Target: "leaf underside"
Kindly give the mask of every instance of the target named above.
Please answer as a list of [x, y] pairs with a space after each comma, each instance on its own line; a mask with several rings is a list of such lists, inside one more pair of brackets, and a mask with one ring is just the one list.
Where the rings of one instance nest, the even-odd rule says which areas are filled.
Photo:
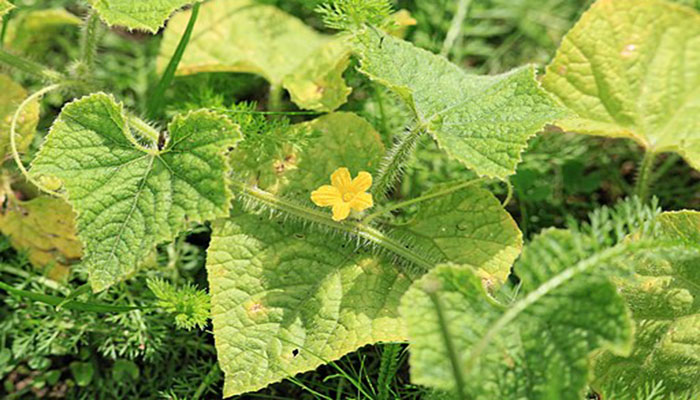
[[232, 195], [227, 185], [229, 167], [224, 152], [241, 138], [238, 128], [225, 117], [205, 111], [196, 111], [183, 116], [176, 116], [168, 127], [169, 139], [162, 149], [148, 139], [140, 138], [145, 145], [139, 144], [121, 105], [110, 96], [98, 93], [67, 104], [55, 121], [45, 142], [32, 164], [30, 173], [39, 178], [46, 177], [61, 179], [67, 193], [67, 197], [77, 214], [78, 235], [85, 248], [84, 261], [88, 267], [90, 284], [95, 291], [103, 290], [132, 273], [156, 244], [173, 238], [190, 223], [202, 222], [227, 215]]
[[558, 97], [574, 114], [557, 122], [560, 127], [568, 131], [604, 136], [632, 138], [651, 152], [678, 152], [694, 169], [700, 169], [700, 62], [700, 13], [690, 8], [655, 0], [597, 1], [565, 37], [543, 80], [543, 87]]
[[526, 66], [498, 76], [478, 76], [468, 74], [444, 58], [416, 47], [410, 43], [369, 29], [357, 42], [357, 51], [361, 59], [362, 71], [370, 78], [392, 90], [407, 103], [414, 113], [418, 123], [425, 127], [447, 154], [482, 176], [503, 178], [513, 173], [529, 138], [542, 129], [544, 125], [562, 116], [564, 111], [538, 86], [533, 66]]
[[656, 235], [656, 240], [670, 240], [679, 241], [679, 248], [683, 250], [678, 256], [654, 257], [639, 255], [631, 257], [629, 264], [634, 266], [634, 276], [624, 279], [615, 279], [619, 289], [631, 309], [636, 323], [634, 352], [628, 357], [621, 357], [606, 353], [596, 358], [596, 385], [623, 381], [631, 387], [640, 387], [649, 382], [663, 381], [665, 388], [670, 391], [699, 390], [700, 374], [700, 213], [689, 211], [663, 213], [657, 218], [659, 231]]
[[[178, 67], [177, 75], [186, 75], [204, 72], [233, 72], [252, 73], [262, 76], [273, 86], [284, 87], [289, 90], [292, 100], [302, 108], [320, 111], [332, 111], [346, 102], [350, 89], [341, 77], [349, 62], [350, 46], [343, 37], [333, 37], [316, 32], [298, 19], [272, 6], [259, 4], [249, 0], [219, 0], [206, 3], [202, 7], [188, 47]], [[189, 20], [189, 11], [173, 17], [164, 33], [161, 49], [158, 59], [158, 69], [163, 70], [174, 52]]]

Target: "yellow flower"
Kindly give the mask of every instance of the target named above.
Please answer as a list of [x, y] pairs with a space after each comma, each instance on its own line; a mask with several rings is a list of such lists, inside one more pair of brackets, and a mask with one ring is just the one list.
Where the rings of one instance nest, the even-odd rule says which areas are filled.
[[352, 208], [359, 212], [364, 210], [373, 206], [373, 202], [372, 195], [365, 192], [372, 186], [372, 176], [367, 172], [360, 172], [355, 179], [351, 179], [350, 173], [348, 169], [343, 167], [336, 170], [331, 176], [331, 181], [332, 185], [324, 185], [311, 193], [311, 200], [317, 205], [323, 207], [332, 206], [333, 220], [340, 221], [347, 218]]

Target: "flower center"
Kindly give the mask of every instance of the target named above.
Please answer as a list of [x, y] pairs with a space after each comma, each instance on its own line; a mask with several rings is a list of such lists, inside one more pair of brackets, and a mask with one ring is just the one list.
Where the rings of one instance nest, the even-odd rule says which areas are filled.
[[349, 202], [354, 198], [354, 194], [349, 192], [345, 193], [344, 193], [342, 197], [343, 201], [348, 202]]

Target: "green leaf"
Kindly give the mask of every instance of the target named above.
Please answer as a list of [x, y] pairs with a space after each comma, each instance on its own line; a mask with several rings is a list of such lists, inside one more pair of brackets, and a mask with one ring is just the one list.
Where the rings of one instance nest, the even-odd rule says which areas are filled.
[[679, 5], [653, 0], [597, 1], [565, 37], [543, 80], [543, 86], [575, 113], [556, 122], [564, 130], [587, 134], [631, 138], [652, 153], [677, 152], [695, 169], [700, 169], [700, 69], [700, 12]]
[[7, 0], [0, 0], [0, 17], [2, 17], [6, 14], [10, 12], [15, 6]]
[[75, 361], [70, 363], [69, 367], [77, 385], [81, 387], [86, 387], [92, 382], [94, 374], [94, 367], [92, 363], [88, 362], [81, 362]]
[[177, 10], [187, 5], [197, 2], [202, 0], [151, 0], [145, 1], [123, 0], [88, 0], [93, 8], [97, 11], [104, 22], [111, 26], [121, 26], [130, 29], [145, 30], [155, 34], [164, 24], [167, 19]]
[[615, 279], [621, 293], [631, 308], [636, 324], [634, 352], [628, 357], [620, 357], [607, 353], [596, 358], [596, 384], [601, 385], [622, 381], [633, 387], [640, 387], [649, 382], [662, 380], [669, 391], [696, 389], [700, 379], [700, 267], [700, 211], [666, 212], [657, 217], [657, 230], [654, 240], [678, 242], [676, 252], [660, 255], [636, 255], [628, 262], [634, 266], [634, 276]]
[[13, 247], [19, 250], [27, 251], [29, 261], [38, 268], [51, 267], [46, 273], [49, 277], [59, 280], [66, 278], [69, 272], [68, 267], [81, 258], [81, 245], [75, 233], [75, 217], [70, 205], [61, 199], [48, 197], [38, 197], [24, 202], [9, 200], [0, 214], [0, 230], [3, 235], [9, 236]]
[[50, 52], [52, 43], [57, 39], [65, 35], [64, 28], [71, 27], [76, 27], [83, 23], [81, 19], [73, 14], [63, 9], [49, 9], [47, 10], [33, 10], [22, 13], [18, 12], [8, 23], [5, 41], [7, 47], [17, 52], [38, 57], [43, 56]]
[[219, 362], [225, 376], [224, 397], [259, 389], [298, 372], [311, 370], [369, 343], [406, 340], [397, 309], [399, 299], [410, 283], [395, 267], [381, 258], [336, 238], [308, 232], [292, 225], [266, 221], [260, 216], [246, 214], [215, 222], [207, 258], [207, 268], [212, 298], [212, 317]]
[[[213, 325], [222, 369], [226, 374], [226, 396], [257, 389], [283, 378], [338, 358], [362, 345], [379, 341], [403, 340], [405, 335], [396, 310], [398, 300], [410, 283], [399, 266], [392, 262], [397, 255], [383, 248], [379, 255], [371, 251], [374, 244], [358, 246], [343, 235], [328, 233], [329, 226], [314, 228], [315, 221], [297, 218], [268, 220], [268, 209], [263, 207], [258, 214], [245, 214], [214, 224], [214, 235], [207, 258], [212, 300]], [[243, 154], [235, 154], [235, 165], [246, 165], [245, 170], [236, 169], [251, 186], [265, 189], [280, 202], [292, 197], [296, 208], [314, 207], [308, 199], [311, 191], [329, 182], [330, 174], [339, 167], [348, 167], [354, 174], [361, 171], [373, 172], [378, 165], [384, 149], [379, 136], [367, 122], [352, 113], [333, 113], [285, 130], [286, 137], [298, 137], [298, 130], [304, 132], [296, 147], [281, 145], [258, 160], [269, 160], [257, 165], [252, 157], [245, 164], [238, 161]], [[430, 243], [453, 259], [472, 251], [471, 263], [493, 260], [497, 264], [510, 257], [510, 263], [520, 243], [520, 233], [494, 197], [481, 188], [463, 194], [458, 194], [442, 203], [438, 200], [425, 202], [426, 212], [419, 212], [422, 218], [428, 218], [443, 207], [459, 207], [465, 215], [458, 217], [466, 229], [464, 235], [445, 245], [439, 238], [433, 237]], [[501, 247], [483, 243], [492, 239], [495, 226], [506, 231], [496, 239], [505, 239]], [[394, 235], [414, 243], [412, 229], [419, 229], [417, 223]], [[477, 253], [473, 243], [485, 247], [484, 253]], [[425, 229], [440, 234], [437, 225]], [[481, 205], [469, 205], [473, 201], [484, 201]], [[234, 153], [238, 153], [245, 147], [244, 142]], [[243, 195], [245, 202], [256, 200]], [[452, 247], [466, 246], [462, 252]], [[326, 212], [309, 208], [309, 212]]]
[[169, 136], [161, 134], [160, 140], [152, 129], [134, 118], [126, 116], [122, 105], [106, 94], [98, 93], [73, 102], [64, 107], [32, 165], [30, 173], [37, 177], [59, 178], [63, 183], [70, 203], [76, 211], [79, 238], [85, 247], [84, 261], [87, 265], [93, 290], [100, 291], [121, 280], [135, 269], [156, 244], [172, 239], [190, 223], [202, 222], [227, 215], [232, 197], [227, 181], [230, 170], [224, 152], [241, 138], [238, 128], [225, 117], [204, 110], [174, 117], [168, 128]]
[[[23, 87], [16, 83], [8, 75], [0, 74], [0, 85], [3, 89], [3, 93], [0, 97], [0, 156], [3, 160], [11, 152], [10, 143], [10, 129], [12, 119], [17, 108], [20, 104], [28, 95], [26, 91]], [[37, 100], [29, 104], [22, 112], [19, 117], [16, 133], [17, 151], [24, 152], [32, 141], [34, 137], [36, 127], [39, 120], [39, 104]]]
[[140, 370], [137, 364], [132, 361], [124, 359], [119, 359], [114, 362], [112, 370], [112, 378], [116, 381], [120, 383], [126, 383], [133, 382], [137, 381], [140, 374]]
[[[469, 186], [452, 193], [446, 194], [421, 203], [418, 213], [407, 223], [395, 229], [396, 236], [408, 239], [416, 250], [424, 254], [432, 254], [429, 258], [451, 263], [471, 266], [490, 287], [499, 287], [508, 276], [513, 262], [520, 253], [522, 246], [522, 234], [513, 219], [503, 208], [499, 200], [488, 190], [474, 186]], [[449, 190], [452, 185], [438, 185], [423, 195], [425, 196], [438, 195]]]
[[[273, 86], [288, 88], [292, 98], [300, 107], [321, 111], [331, 111], [344, 104], [350, 91], [342, 78], [342, 73], [348, 64], [350, 48], [342, 37], [335, 38], [318, 33], [296, 18], [272, 6], [258, 4], [249, 0], [220, 0], [206, 3], [201, 7], [198, 21], [187, 49], [178, 67], [177, 74], [184, 75], [206, 72], [240, 72], [261, 75]], [[189, 19], [189, 11], [173, 17], [165, 30], [158, 62], [158, 69], [163, 70], [174, 52]]]
[[361, 59], [363, 72], [371, 79], [389, 88], [402, 98], [412, 110], [419, 125], [423, 126], [434, 137], [441, 148], [449, 155], [482, 176], [503, 178], [513, 173], [528, 140], [547, 123], [563, 115], [562, 109], [538, 86], [533, 66], [523, 67], [499, 76], [477, 76], [468, 74], [444, 58], [415, 47], [410, 43], [373, 30], [369, 30], [358, 39], [357, 50]]
[[589, 257], [583, 257], [576, 237], [570, 231], [550, 230], [534, 239], [526, 248], [514, 271], [523, 279], [519, 300], [509, 304], [497, 301], [484, 290], [482, 281], [473, 269], [451, 265], [438, 266], [411, 287], [402, 300], [400, 311], [405, 320], [411, 345], [411, 374], [413, 382], [456, 393], [457, 398], [480, 398], [581, 399], [586, 385], [589, 353], [600, 348], [606, 348], [618, 354], [627, 354], [631, 349], [632, 329], [630, 316], [622, 298], [617, 294], [615, 286], [594, 270], [624, 252], [625, 246]]

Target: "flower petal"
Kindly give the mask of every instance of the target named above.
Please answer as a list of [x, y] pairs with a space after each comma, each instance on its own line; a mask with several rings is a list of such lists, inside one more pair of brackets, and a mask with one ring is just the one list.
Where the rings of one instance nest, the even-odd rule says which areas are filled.
[[332, 210], [333, 214], [332, 219], [335, 221], [341, 221], [345, 219], [349, 216], [350, 210], [350, 203], [342, 202], [342, 201], [334, 204]]
[[363, 192], [367, 191], [372, 185], [372, 175], [367, 172], [363, 171], [358, 173], [358, 176], [352, 180], [352, 191], [356, 193]]
[[324, 207], [333, 205], [339, 202], [342, 202], [342, 198], [340, 192], [336, 187], [328, 185], [323, 185], [316, 190], [311, 193], [311, 200], [318, 206]]
[[344, 167], [338, 169], [332, 173], [331, 178], [331, 182], [333, 186], [337, 188], [343, 193], [349, 191], [352, 185], [352, 181], [350, 173], [348, 169]]
[[349, 204], [350, 204], [350, 207], [359, 212], [364, 210], [373, 206], [373, 199], [371, 194], [362, 192], [364, 193], [358, 193]]

